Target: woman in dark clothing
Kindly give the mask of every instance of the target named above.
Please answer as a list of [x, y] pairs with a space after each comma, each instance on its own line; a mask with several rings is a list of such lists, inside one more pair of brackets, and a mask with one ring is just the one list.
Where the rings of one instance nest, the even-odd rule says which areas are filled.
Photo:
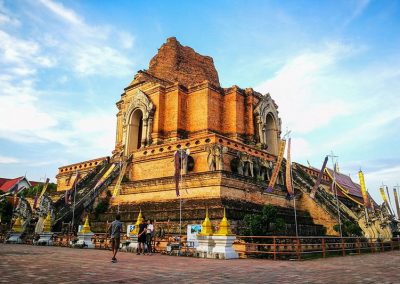
[[144, 255], [144, 245], [146, 242], [146, 231], [147, 225], [144, 218], [143, 217], [140, 225], [139, 223], [138, 241], [138, 250], [137, 254], [143, 253]]

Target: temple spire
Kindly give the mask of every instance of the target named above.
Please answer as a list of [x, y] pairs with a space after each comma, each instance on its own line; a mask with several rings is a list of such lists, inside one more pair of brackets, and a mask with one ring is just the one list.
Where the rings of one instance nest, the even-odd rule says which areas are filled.
[[202, 223], [202, 229], [200, 233], [198, 234], [201, 236], [209, 236], [213, 235], [212, 227], [211, 222], [208, 216], [208, 207], [206, 207], [206, 216], [203, 222]]
[[86, 234], [91, 233], [92, 233], [91, 228], [90, 230], [89, 220], [89, 216], [87, 216], [85, 220], [85, 222], [82, 229], [81, 229], [80, 233]]
[[229, 222], [226, 217], [226, 210], [224, 206], [224, 213], [223, 218], [220, 223], [219, 225], [219, 229], [216, 234], [213, 235], [220, 236], [225, 236], [232, 235], [230, 228], [230, 226]]

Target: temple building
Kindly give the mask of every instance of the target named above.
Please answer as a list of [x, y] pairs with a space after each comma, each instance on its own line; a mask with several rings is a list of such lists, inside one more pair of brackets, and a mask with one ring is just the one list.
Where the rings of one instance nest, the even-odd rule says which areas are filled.
[[[180, 44], [175, 37], [167, 39], [150, 62], [147, 70], [138, 71], [117, 102], [115, 148], [109, 157], [99, 158], [60, 167], [57, 177], [58, 190], [65, 191], [76, 185], [79, 176], [78, 186], [83, 192], [79, 198], [91, 197], [90, 202], [82, 202], [82, 210], [89, 206], [107, 189], [112, 193], [111, 206], [106, 213], [100, 215], [97, 222], [92, 222], [92, 229], [101, 228], [107, 220], [111, 221], [115, 212], [120, 211], [124, 223], [133, 223], [141, 209], [146, 218], [169, 223], [177, 229], [180, 219], [184, 225], [195, 223], [199, 224], [204, 217], [204, 209], [208, 207], [210, 219], [214, 222], [221, 220], [225, 207], [227, 216], [234, 226], [239, 226], [244, 214], [259, 211], [263, 205], [271, 204], [279, 208], [279, 213], [288, 225], [288, 234], [292, 233], [290, 224], [294, 223], [293, 202], [287, 199], [287, 188], [285, 184], [284, 161], [272, 193], [266, 190], [277, 160], [281, 135], [281, 122], [277, 105], [270, 94], [262, 94], [250, 88], [241, 88], [235, 85], [227, 88], [221, 87], [212, 57], [200, 55], [191, 48]], [[310, 198], [309, 191], [316, 181], [313, 169], [298, 164], [293, 167], [293, 186], [298, 207], [297, 212], [303, 235], [337, 234], [332, 227], [338, 223], [337, 214], [327, 209], [329, 201]], [[352, 191], [348, 195], [362, 206], [359, 194]], [[58, 221], [69, 216], [66, 212], [58, 216]]]

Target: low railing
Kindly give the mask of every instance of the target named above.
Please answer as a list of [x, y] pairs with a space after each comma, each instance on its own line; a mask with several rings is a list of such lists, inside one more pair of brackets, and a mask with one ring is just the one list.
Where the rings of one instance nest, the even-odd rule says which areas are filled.
[[359, 254], [369, 252], [378, 252], [391, 251], [396, 249], [400, 250], [400, 238], [394, 238], [389, 241], [383, 241], [365, 238], [355, 237], [295, 237], [261, 236], [239, 236], [234, 245], [235, 249], [240, 255], [240, 257], [245, 258], [252, 257], [278, 259], [303, 259], [316, 258], [337, 255]]
[[[374, 253], [387, 251], [400, 250], [400, 237], [385, 241], [368, 238], [356, 237], [303, 237], [281, 236], [238, 236], [233, 245], [240, 258], [261, 258], [277, 260], [285, 260], [294, 259], [296, 260], [318, 258], [323, 258], [331, 256], [344, 256], [352, 254]], [[168, 235], [161, 237], [154, 236], [153, 241], [153, 252], [178, 255], [191, 256], [196, 255], [193, 243], [187, 242], [186, 236]], [[55, 233], [53, 237], [53, 246], [69, 247], [73, 242], [77, 240], [77, 237], [71, 234], [67, 234]], [[92, 236], [92, 241], [96, 249], [111, 249], [111, 244], [109, 236], [105, 233], [97, 233]], [[121, 235], [121, 245], [127, 247], [131, 241], [126, 235]], [[0, 243], [4, 243], [5, 235], [0, 234]]]

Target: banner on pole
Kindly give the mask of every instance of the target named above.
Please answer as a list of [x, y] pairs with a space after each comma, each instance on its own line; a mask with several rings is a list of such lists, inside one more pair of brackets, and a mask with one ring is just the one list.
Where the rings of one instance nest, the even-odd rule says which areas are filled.
[[289, 138], [288, 141], [287, 151], [286, 170], [286, 185], [289, 197], [289, 198], [293, 197], [294, 193], [292, 185], [291, 168], [291, 152], [290, 154], [291, 148], [291, 138]]
[[175, 182], [176, 196], [179, 197], [180, 195], [180, 189], [179, 189], [182, 176], [186, 171], [188, 155], [190, 155], [186, 152], [189, 150], [178, 149], [174, 154], [174, 176]]
[[392, 205], [390, 196], [388, 186], [386, 186], [386, 191], [388, 200], [389, 210], [393, 216], [394, 214], [394, 209], [393, 211], [391, 205], [392, 207]]
[[43, 184], [43, 188], [40, 194], [38, 199], [40, 200], [43, 196], [47, 189], [49, 182], [49, 178], [47, 178], [44, 185]]
[[114, 188], [112, 197], [114, 198], [115, 197], [119, 194], [119, 190], [124, 176], [127, 168], [128, 162], [129, 161], [124, 161], [121, 171], [115, 186]]
[[383, 187], [380, 188], [380, 193], [382, 198], [384, 202], [385, 203], [389, 202], [387, 200], [387, 198]]
[[365, 207], [367, 208], [371, 208], [371, 204], [369, 198], [366, 188], [365, 184], [364, 175], [362, 171], [360, 170], [358, 174], [359, 176], [360, 185]]
[[95, 189], [102, 185], [110, 175], [114, 169], [115, 167], [115, 165], [114, 162], [106, 172], [100, 179], [96, 184], [94, 188]]
[[286, 144], [286, 140], [282, 139], [283, 140], [280, 140], [278, 156], [277, 161], [270, 180], [269, 183], [267, 190], [267, 192], [272, 192], [276, 182], [280, 169], [284, 154]]
[[398, 196], [396, 188], [393, 188], [394, 194], [395, 203], [397, 212], [397, 218], [400, 219], [400, 208], [399, 203]]
[[380, 190], [381, 196], [391, 215], [392, 214], [393, 216], [393, 212], [392, 212], [390, 207], [389, 204], [385, 191], [383, 187], [384, 186], [380, 187]]
[[324, 171], [326, 167], [328, 160], [328, 156], [325, 157], [325, 158], [320, 172], [319, 172], [317, 180], [314, 186], [311, 191], [310, 196], [312, 198], [316, 197], [315, 196], [315, 194], [318, 189], [318, 188], [320, 185], [323, 177]]

